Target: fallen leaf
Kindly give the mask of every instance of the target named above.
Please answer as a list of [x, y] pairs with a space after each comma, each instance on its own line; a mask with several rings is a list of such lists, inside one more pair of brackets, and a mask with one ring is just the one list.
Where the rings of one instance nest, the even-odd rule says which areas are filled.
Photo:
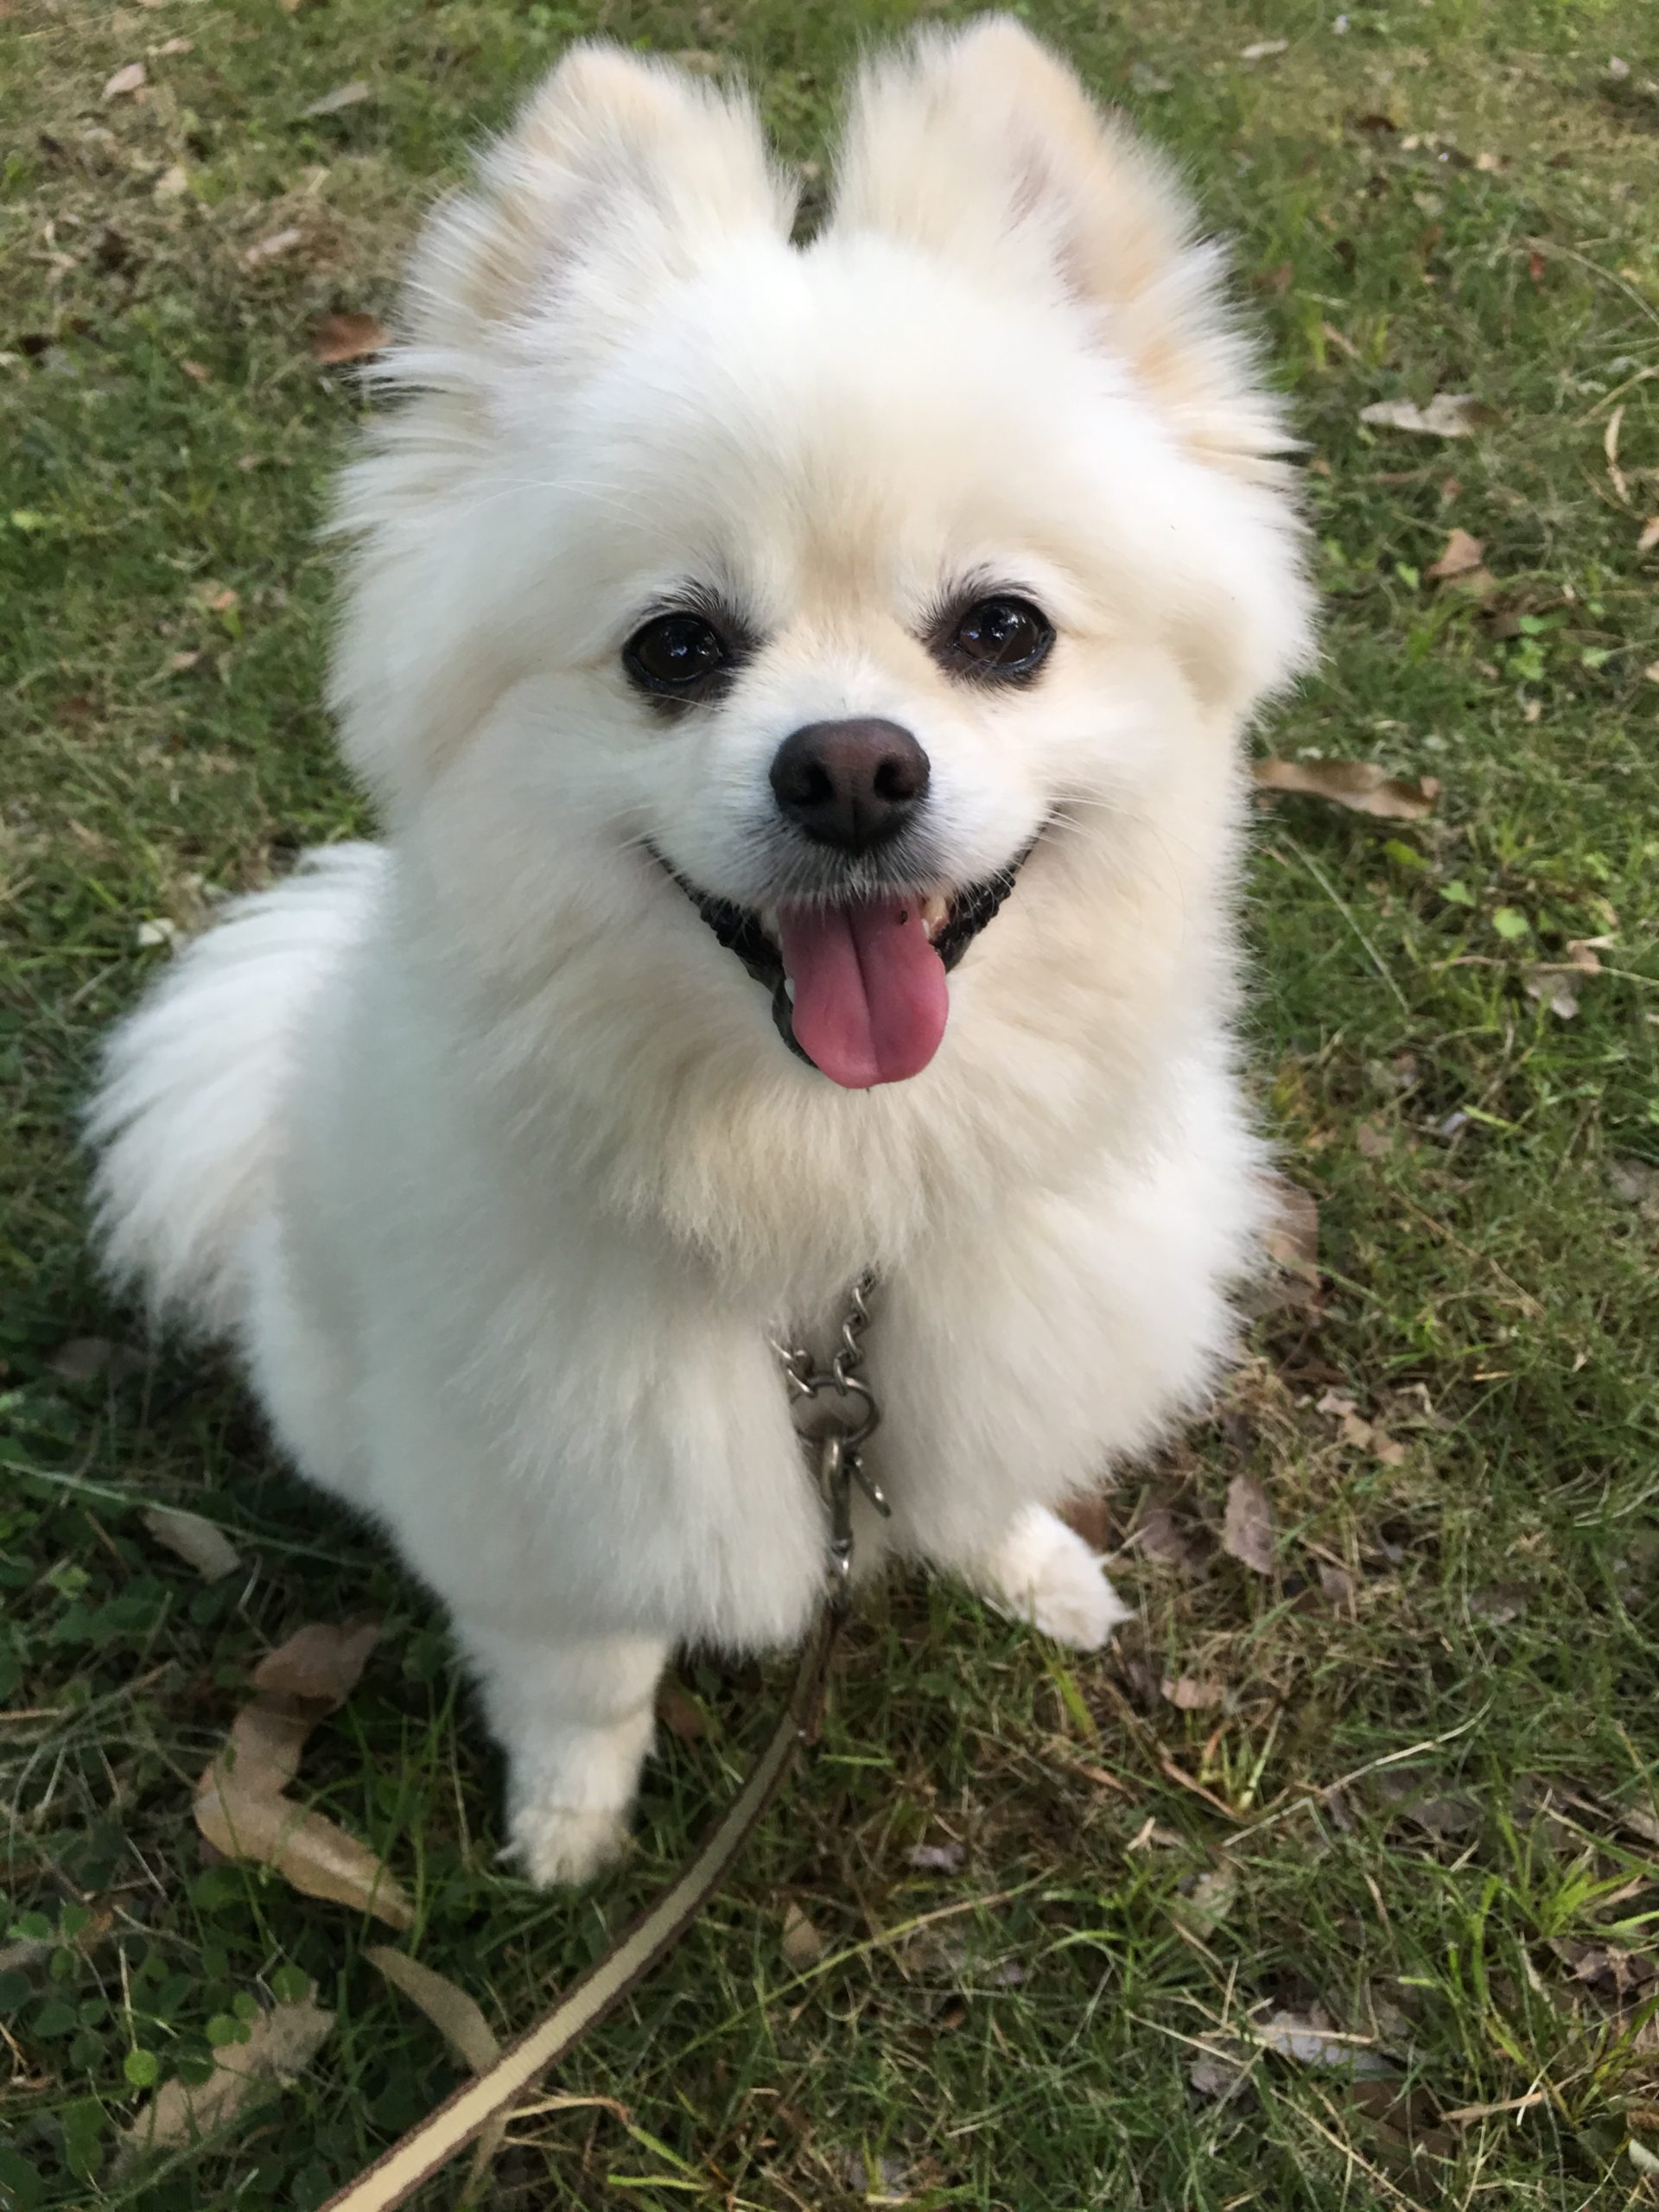
[[249, 2104], [298, 2077], [328, 2034], [335, 2016], [315, 2005], [315, 1988], [303, 2000], [276, 2004], [252, 2021], [248, 2041], [222, 2047], [214, 2053], [214, 2070], [205, 2083], [191, 2088], [176, 2080], [164, 2085], [142, 2109], [119, 2141], [117, 2171], [146, 2151], [186, 2145], [228, 2126]]
[[203, 657], [199, 650], [174, 652], [168, 657], [168, 668], [170, 673], [180, 673], [186, 672], [196, 666]]
[[909, 1848], [905, 1854], [906, 1863], [917, 1871], [954, 1874], [963, 1864], [964, 1847], [954, 1841], [943, 1844], [918, 1844]]
[[212, 372], [200, 362], [188, 359], [182, 359], [180, 363], [181, 372], [196, 383], [204, 385], [212, 381]]
[[1644, 1216], [1659, 1223], [1659, 1166], [1632, 1156], [1615, 1159], [1609, 1166], [1609, 1179], [1615, 1193], [1627, 1204], [1636, 1206]]
[[181, 933], [177, 924], [167, 918], [153, 918], [139, 923], [134, 933], [134, 944], [142, 950], [162, 947], [171, 948], [177, 941]]
[[304, 1745], [329, 1708], [318, 1703], [270, 1691], [240, 1709], [234, 1718], [226, 1744], [203, 1778], [225, 1779], [245, 1795], [276, 1795], [287, 1788], [298, 1773]]
[[1222, 1541], [1225, 1553], [1259, 1574], [1271, 1574], [1274, 1566], [1274, 1525], [1270, 1507], [1260, 1484], [1243, 1472], [1234, 1475], [1228, 1486]]
[[206, 611], [215, 613], [229, 612], [239, 604], [239, 595], [232, 588], [211, 583], [202, 587], [200, 595], [200, 602]]
[[162, 1506], [148, 1509], [141, 1516], [143, 1525], [156, 1541], [188, 1562], [210, 1584], [236, 1571], [241, 1564], [239, 1554], [220, 1528], [203, 1516], [187, 1510]]
[[1300, 2063], [1343, 2072], [1357, 2078], [1377, 2079], [1395, 2076], [1398, 2069], [1363, 2039], [1344, 2035], [1304, 2013], [1281, 2009], [1264, 2022], [1251, 2023], [1251, 2034], [1266, 2048]]
[[1288, 49], [1288, 41], [1284, 38], [1273, 38], [1255, 41], [1241, 50], [1239, 59], [1250, 62], [1282, 54]]
[[785, 1963], [798, 1972], [811, 1965], [823, 1956], [826, 1948], [824, 1939], [800, 1907], [792, 1904], [786, 1909], [782, 1932], [782, 1950]]
[[1527, 1595], [1523, 1589], [1508, 1586], [1497, 1586], [1471, 1592], [1468, 1602], [1469, 1611], [1473, 1618], [1494, 1625], [1505, 1625], [1522, 1617], [1527, 1610]]
[[700, 1704], [678, 1683], [664, 1676], [658, 1688], [656, 1709], [658, 1719], [672, 1736], [683, 1742], [690, 1743], [702, 1740], [709, 1733], [707, 1716]]
[[1570, 976], [1554, 968], [1535, 967], [1527, 971], [1522, 980], [1526, 995], [1546, 1007], [1560, 1020], [1567, 1020], [1576, 1018], [1580, 1010], [1576, 987]]
[[1491, 411], [1468, 393], [1438, 393], [1424, 409], [1406, 399], [1376, 402], [1361, 410], [1359, 418], [1363, 423], [1449, 439], [1472, 435], [1476, 429], [1493, 418]]
[[1387, 1130], [1371, 1121], [1362, 1121], [1356, 1128], [1356, 1146], [1363, 1158], [1373, 1160], [1387, 1156], [1391, 1149], [1391, 1139]]
[[118, 68], [111, 74], [103, 86], [100, 96], [102, 101], [130, 95], [145, 86], [147, 80], [147, 73], [143, 61], [134, 61]]
[[1161, 1685], [1161, 1693], [1166, 1700], [1182, 1711], [1199, 1711], [1213, 1709], [1225, 1702], [1225, 1685], [1215, 1681], [1183, 1675], [1176, 1678], [1165, 1678]]
[[1254, 763], [1253, 776], [1258, 787], [1329, 800], [1379, 819], [1412, 821], [1423, 819], [1433, 813], [1442, 786], [1431, 776], [1408, 780], [1390, 779], [1375, 764], [1351, 760], [1288, 760], [1270, 757]]
[[1156, 1502], [1147, 1509], [1131, 1539], [1146, 1558], [1189, 1578], [1202, 1573], [1205, 1563], [1205, 1548], [1196, 1537], [1181, 1528], [1169, 1506]]
[[1483, 563], [1484, 549], [1483, 543], [1459, 527], [1453, 527], [1449, 533], [1445, 549], [1438, 560], [1425, 571], [1426, 576], [1435, 581], [1446, 581], [1465, 575], [1479, 569]]
[[1476, 170], [1482, 173], [1490, 174], [1497, 172], [1503, 166], [1502, 156], [1490, 151], [1482, 151], [1476, 156], [1474, 164]]
[[310, 341], [312, 358], [323, 365], [337, 365], [378, 355], [391, 343], [391, 334], [377, 319], [366, 314], [341, 312], [327, 315], [313, 327]]
[[1201, 1932], [1207, 1932], [1221, 1924], [1230, 1913], [1239, 1892], [1239, 1877], [1236, 1868], [1224, 1864], [1209, 1869], [1197, 1876], [1180, 1895], [1177, 1909], [1181, 1917], [1197, 1925]]
[[194, 1802], [196, 1824], [207, 1840], [226, 1856], [270, 1865], [300, 1893], [365, 1910], [401, 1931], [414, 1924], [413, 1904], [377, 1854], [321, 1814], [302, 1809], [282, 1796], [244, 1791], [229, 1775], [209, 1768]]
[[499, 2054], [499, 2041], [474, 1999], [447, 1977], [393, 1947], [379, 1945], [368, 1948], [364, 1955], [396, 1988], [410, 1999], [440, 2032], [458, 2056], [476, 2073], [484, 2071]]
[[306, 118], [327, 117], [370, 100], [374, 95], [372, 86], [365, 79], [353, 79], [323, 95], [300, 111], [301, 116]]
[[1346, 1610], [1351, 1606], [1356, 1587], [1355, 1579], [1344, 1567], [1321, 1560], [1317, 1566], [1318, 1580], [1322, 1595], [1335, 1609]]
[[1188, 2073], [1188, 2080], [1196, 2094], [1210, 2101], [1225, 2101], [1236, 2095], [1248, 2084], [1249, 2069], [1237, 2059], [1217, 2052], [1205, 2052], [1192, 2063]]
[[365, 1616], [342, 1624], [306, 1624], [257, 1663], [251, 1678], [257, 1689], [283, 1694], [319, 1705], [323, 1713], [336, 1710], [356, 1685], [378, 1637], [380, 1624], [377, 1617]]
[[1268, 1257], [1282, 1268], [1317, 1289], [1320, 1280], [1319, 1263], [1319, 1209], [1311, 1193], [1283, 1179], [1274, 1178], [1268, 1185], [1271, 1211], [1262, 1241]]
[[1637, 550], [1641, 552], [1649, 551], [1659, 543], [1659, 514], [1648, 518], [1643, 524], [1637, 538]]
[[1103, 1495], [1077, 1497], [1067, 1501], [1058, 1509], [1059, 1517], [1097, 1554], [1104, 1554], [1109, 1547], [1111, 1522], [1110, 1510]]
[[[390, 1982], [413, 2002], [445, 2038], [454, 2051], [475, 2074], [483, 2072], [500, 2053], [499, 2039], [475, 1999], [448, 1978], [390, 1946], [372, 1946], [364, 1955]], [[511, 2110], [499, 2113], [482, 2130], [476, 2141], [464, 2202], [474, 2202], [504, 2142], [512, 2115]]]
[[1370, 1448], [1376, 1459], [1384, 1465], [1397, 1466], [1404, 1464], [1408, 1456], [1407, 1447], [1393, 1438], [1382, 1427], [1373, 1425], [1371, 1430]]
[[1646, 665], [1643, 671], [1644, 680], [1659, 685], [1659, 660]]
[[845, 2185], [860, 2197], [889, 2202], [902, 2202], [907, 2200], [907, 2170], [900, 2160], [889, 2155], [873, 2158], [862, 2152], [844, 2154], [841, 2162], [842, 2177]]
[[99, 1380], [119, 1381], [145, 1366], [143, 1356], [127, 1345], [100, 1338], [90, 1337], [67, 1340], [54, 1351], [49, 1362], [50, 1370], [60, 1378], [78, 1383]]
[[182, 197], [189, 188], [188, 173], [182, 164], [175, 163], [162, 173], [152, 188], [152, 196], [159, 200], [166, 201]]
[[168, 57], [187, 55], [194, 50], [194, 41], [187, 36], [172, 36], [162, 42], [155, 51], [159, 57]]
[[286, 255], [302, 242], [303, 233], [296, 226], [287, 226], [250, 245], [242, 255], [244, 264], [250, 269], [257, 269]]

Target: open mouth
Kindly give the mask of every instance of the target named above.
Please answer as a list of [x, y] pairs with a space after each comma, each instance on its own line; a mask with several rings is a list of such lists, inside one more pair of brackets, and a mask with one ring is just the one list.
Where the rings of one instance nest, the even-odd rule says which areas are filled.
[[948, 972], [1000, 910], [1030, 851], [1029, 847], [1010, 866], [952, 895], [898, 890], [839, 903], [785, 905], [763, 913], [705, 894], [655, 854], [715, 937], [769, 992], [774, 1024], [789, 1049], [845, 1089], [864, 1089], [910, 1077], [929, 1064], [941, 1042], [949, 1010]]

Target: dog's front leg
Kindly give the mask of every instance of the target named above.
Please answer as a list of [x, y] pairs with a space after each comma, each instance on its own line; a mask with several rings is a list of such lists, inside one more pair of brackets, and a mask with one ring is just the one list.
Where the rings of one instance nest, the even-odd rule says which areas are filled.
[[639, 1635], [529, 1636], [460, 1618], [454, 1629], [476, 1671], [492, 1729], [507, 1756], [510, 1853], [530, 1879], [539, 1885], [582, 1881], [622, 1852], [641, 1766], [652, 1744], [656, 1686], [669, 1652], [665, 1642]]

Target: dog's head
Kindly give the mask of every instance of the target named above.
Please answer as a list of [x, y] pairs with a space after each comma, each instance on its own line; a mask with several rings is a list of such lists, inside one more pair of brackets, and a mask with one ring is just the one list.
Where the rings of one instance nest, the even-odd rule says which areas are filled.
[[601, 46], [574, 50], [485, 163], [480, 187], [438, 211], [419, 250], [397, 375], [420, 392], [350, 482], [346, 519], [369, 535], [336, 685], [353, 754], [402, 817], [490, 818], [501, 878], [555, 880], [604, 925], [721, 951], [722, 1018], [748, 1024], [757, 1052], [794, 1052], [849, 1089], [906, 1080], [930, 1064], [946, 1031], [954, 963], [988, 957], [999, 907], [1049, 867], [1113, 868], [1123, 830], [1180, 787], [1192, 845], [1230, 804], [1228, 747], [1245, 711], [1304, 652], [1306, 615], [1292, 518], [1270, 455], [1286, 442], [1218, 302], [1219, 270], [1165, 171], [1094, 110], [1071, 74], [1010, 21], [991, 18], [960, 34], [926, 34], [857, 79], [829, 217], [809, 243], [791, 244], [794, 203], [747, 103], [672, 68]]

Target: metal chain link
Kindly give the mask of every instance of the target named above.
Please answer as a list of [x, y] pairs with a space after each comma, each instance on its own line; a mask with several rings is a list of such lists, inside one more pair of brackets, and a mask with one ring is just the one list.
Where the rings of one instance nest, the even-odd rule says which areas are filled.
[[836, 1602], [844, 1605], [850, 1580], [853, 1553], [851, 1488], [854, 1482], [883, 1519], [890, 1516], [890, 1503], [862, 1465], [862, 1448], [880, 1424], [880, 1410], [870, 1386], [862, 1376], [862, 1338], [870, 1321], [869, 1300], [874, 1289], [874, 1277], [867, 1274], [853, 1286], [840, 1326], [838, 1346], [827, 1368], [817, 1368], [810, 1348], [771, 1340], [794, 1403], [837, 1397], [854, 1401], [860, 1409], [853, 1413], [825, 1407], [823, 1433], [814, 1440], [818, 1484], [830, 1517], [830, 1549], [831, 1580]]

